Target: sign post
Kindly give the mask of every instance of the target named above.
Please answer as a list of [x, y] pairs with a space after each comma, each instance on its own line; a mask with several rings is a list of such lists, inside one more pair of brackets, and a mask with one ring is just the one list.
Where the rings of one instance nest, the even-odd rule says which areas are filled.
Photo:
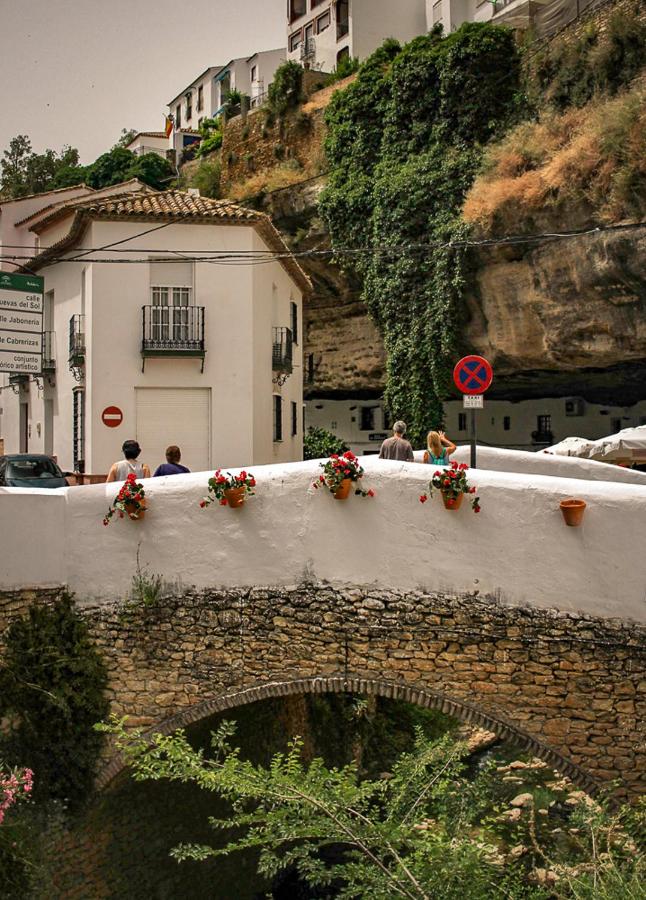
[[463, 394], [463, 407], [470, 410], [470, 442], [471, 446], [470, 463], [472, 468], [476, 468], [476, 409], [482, 409], [484, 405], [482, 395], [490, 386], [493, 380], [493, 369], [487, 360], [479, 356], [471, 355], [462, 358], [456, 365], [453, 372], [453, 379], [456, 386]]
[[43, 320], [43, 298], [44, 282], [43, 277], [0, 272], [0, 372], [15, 374], [40, 375], [42, 371]]

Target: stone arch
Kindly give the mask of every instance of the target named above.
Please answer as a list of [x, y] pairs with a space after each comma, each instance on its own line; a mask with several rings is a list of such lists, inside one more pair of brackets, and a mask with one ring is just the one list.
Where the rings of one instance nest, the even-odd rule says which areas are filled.
[[[146, 731], [148, 735], [155, 733], [168, 734], [178, 729], [187, 727], [215, 714], [266, 699], [299, 694], [351, 693], [377, 696], [403, 701], [439, 711], [456, 718], [466, 724], [477, 725], [495, 733], [501, 740], [509, 740], [522, 749], [527, 750], [566, 776], [581, 789], [594, 794], [600, 786], [586, 771], [547, 745], [499, 717], [495, 717], [461, 701], [451, 699], [440, 693], [402, 682], [349, 675], [324, 677], [288, 678], [279, 681], [263, 682], [224, 693], [214, 698], [197, 703], [166, 719]], [[100, 771], [96, 784], [99, 791], [104, 789], [128, 767], [122, 756], [118, 754]]]

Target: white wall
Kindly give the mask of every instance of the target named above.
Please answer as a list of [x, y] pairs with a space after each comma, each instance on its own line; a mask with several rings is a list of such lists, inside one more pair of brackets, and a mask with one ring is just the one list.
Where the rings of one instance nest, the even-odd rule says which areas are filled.
[[[476, 0], [439, 0], [440, 22], [443, 26], [444, 35], [456, 30], [464, 21], [473, 21], [476, 7]], [[435, 26], [437, 17], [434, 13], [438, 0], [426, 0], [426, 8], [427, 30], [429, 31]], [[492, 7], [491, 0], [484, 0], [488, 6]]]
[[[595, 481], [602, 481], [635, 484], [646, 486], [646, 473], [606, 463], [570, 457], [478, 446], [476, 459], [478, 468], [491, 471], [511, 472]], [[463, 463], [470, 464], [470, 446], [459, 446], [450, 459]], [[415, 451], [415, 461], [423, 462], [424, 450]], [[577, 490], [575, 485], [572, 490]]]
[[385, 39], [391, 37], [395, 38], [403, 44], [426, 32], [426, 13], [424, 0], [398, 0], [397, 4], [384, 0], [377, 2], [373, 0], [351, 0], [351, 55], [363, 60], [382, 44]]
[[[56, 492], [38, 492], [29, 511], [19, 516], [15, 489], [0, 489], [0, 524], [11, 536], [13, 561], [2, 568], [2, 587], [16, 587], [21, 581], [48, 584], [61, 579], [61, 558], [65, 567], [64, 578], [81, 600], [125, 597], [131, 585], [139, 549], [141, 565], [173, 582], [201, 587], [296, 584], [306, 575], [338, 585], [369, 585], [438, 591], [479, 592], [509, 602], [645, 621], [646, 556], [643, 552], [643, 523], [646, 516], [646, 487], [577, 480], [575, 493], [588, 503], [582, 528], [566, 528], [559, 510], [559, 501], [572, 495], [572, 479], [482, 471], [470, 473], [481, 499], [482, 512], [476, 516], [467, 505], [457, 512], [446, 512], [438, 496], [422, 506], [418, 499], [428, 480], [428, 466], [367, 459], [365, 483], [377, 492], [373, 499], [350, 498], [343, 503], [308, 487], [319, 470], [316, 462], [254, 468], [258, 492], [240, 511], [216, 506], [198, 508], [206, 487], [205, 473], [147, 481], [149, 508], [145, 521], [115, 520], [105, 528], [101, 519], [119, 486], [109, 485], [65, 489], [66, 516]], [[64, 547], [41, 557], [33, 568], [34, 547], [43, 548], [63, 535]]]
[[[92, 193], [89, 188], [77, 186], [49, 192], [22, 199], [0, 203], [0, 254], [26, 254], [36, 249], [36, 235], [29, 231], [29, 223], [16, 228], [17, 223], [49, 205], [58, 204], [65, 200], [71, 200]], [[18, 271], [14, 265], [5, 260], [0, 260], [0, 270], [13, 272]], [[8, 245], [25, 245], [27, 249], [13, 249]]]
[[150, 153], [155, 153], [163, 158], [166, 158], [166, 152], [169, 147], [169, 139], [164, 136], [154, 136], [147, 134], [139, 135], [126, 147], [137, 156], [141, 156]]

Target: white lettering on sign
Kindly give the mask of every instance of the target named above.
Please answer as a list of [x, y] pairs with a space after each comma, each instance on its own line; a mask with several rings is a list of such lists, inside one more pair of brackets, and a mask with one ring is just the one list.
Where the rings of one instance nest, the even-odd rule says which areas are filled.
[[463, 395], [463, 408], [468, 409], [482, 409], [484, 405], [483, 399], [484, 401], [483, 395]]

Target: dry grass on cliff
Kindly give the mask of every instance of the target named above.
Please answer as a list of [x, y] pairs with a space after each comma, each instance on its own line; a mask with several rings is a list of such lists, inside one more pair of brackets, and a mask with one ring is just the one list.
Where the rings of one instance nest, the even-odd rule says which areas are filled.
[[292, 159], [270, 169], [264, 170], [252, 175], [244, 181], [230, 182], [226, 188], [226, 196], [231, 199], [239, 201], [249, 199], [263, 193], [267, 193], [289, 187], [318, 176], [326, 171], [327, 163], [322, 146], [320, 144], [313, 147], [307, 158], [305, 165], [300, 165]]
[[522, 123], [488, 152], [483, 170], [467, 196], [463, 209], [464, 219], [486, 233], [521, 232], [548, 222], [563, 211], [576, 208], [587, 218], [603, 223], [642, 218], [646, 213], [646, 91], [642, 85], [613, 99], [596, 101], [582, 108], [544, 116], [538, 123]]

